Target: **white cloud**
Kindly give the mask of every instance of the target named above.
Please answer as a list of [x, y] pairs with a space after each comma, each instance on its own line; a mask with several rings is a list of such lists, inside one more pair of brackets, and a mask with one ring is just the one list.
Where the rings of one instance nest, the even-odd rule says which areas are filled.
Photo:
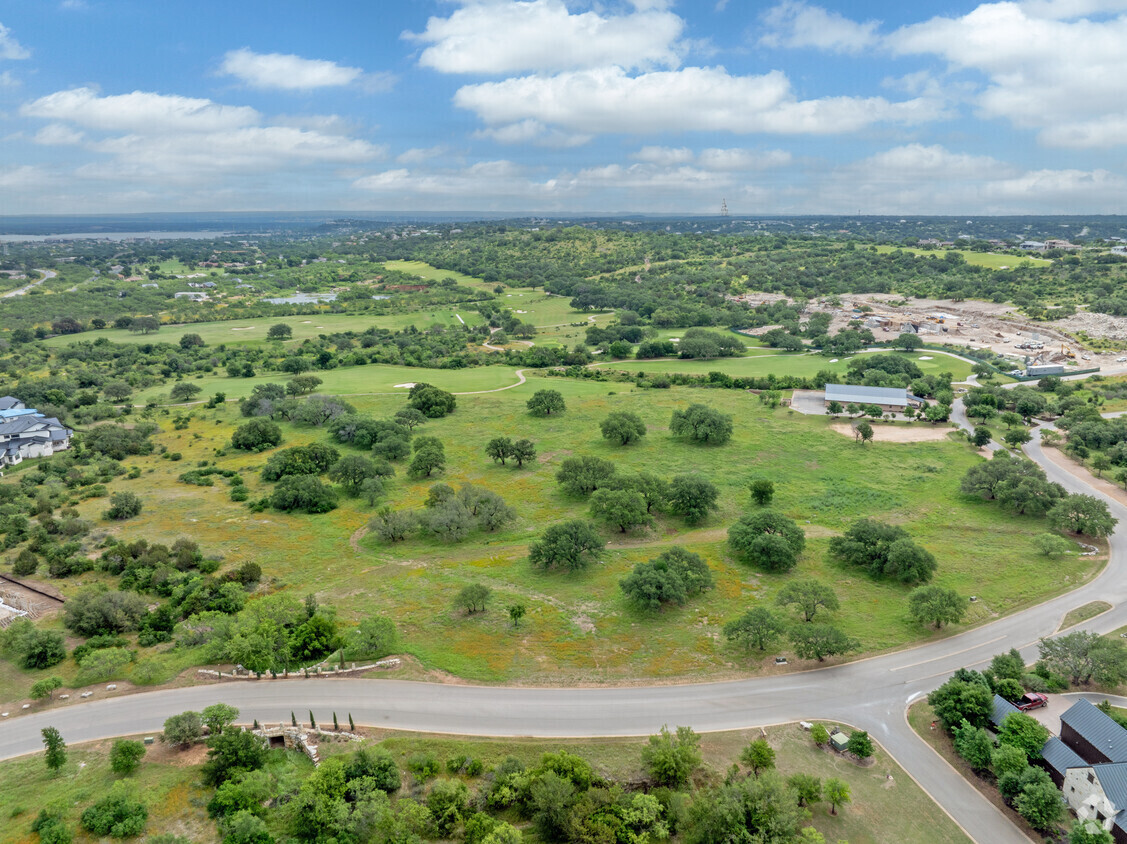
[[501, 199], [531, 199], [555, 188], [552, 181], [541, 183], [535, 182], [524, 168], [508, 160], [481, 161], [462, 169], [444, 169], [418, 172], [405, 168], [392, 169], [356, 179], [354, 186], [363, 191], [381, 194], [393, 194], [437, 200], [440, 205], [449, 200], [469, 200], [472, 207], [479, 208]]
[[881, 97], [831, 97], [798, 101], [786, 76], [777, 70], [760, 76], [732, 76], [723, 68], [691, 68], [630, 76], [621, 68], [613, 67], [559, 74], [551, 77], [529, 76], [464, 86], [455, 93], [455, 105], [475, 112], [489, 127], [505, 127], [531, 120], [569, 132], [582, 134], [678, 131], [723, 131], [736, 133], [831, 134], [851, 132], [879, 122], [914, 124], [934, 119], [943, 113], [939, 103], [928, 97], [893, 103]]
[[736, 172], [743, 171], [763, 170], [787, 166], [793, 161], [791, 153], [784, 150], [763, 150], [710, 148], [701, 151], [697, 159], [699, 166], [707, 170]]
[[275, 53], [262, 54], [244, 48], [227, 52], [220, 68], [220, 73], [234, 76], [251, 87], [297, 91], [306, 91], [320, 88], [346, 86], [358, 80], [364, 72], [359, 68], [343, 66], [327, 60], [307, 59], [296, 55]]
[[9, 28], [0, 23], [0, 59], [11, 60], [22, 60], [30, 57], [30, 51], [24, 47], [13, 37]]
[[657, 146], [645, 146], [632, 156], [637, 160], [662, 166], [666, 166], [689, 163], [695, 158], [692, 150], [686, 147], [676, 148]]
[[22, 83], [20, 79], [15, 76], [9, 71], [6, 70], [0, 73], [0, 88], [10, 88], [8, 89], [19, 87]]
[[81, 143], [84, 138], [83, 133], [63, 124], [53, 123], [41, 128], [34, 138], [35, 143], [52, 146], [73, 145]]
[[285, 117], [268, 124], [256, 110], [247, 107], [221, 105], [208, 100], [137, 91], [130, 94], [103, 96], [88, 88], [57, 92], [23, 105], [23, 116], [51, 120], [32, 138], [36, 143], [49, 146], [79, 146], [97, 157], [73, 171], [79, 179], [126, 181], [166, 185], [208, 185], [245, 175], [250, 179], [275, 172], [297, 177], [303, 170], [356, 166], [385, 156], [386, 148], [350, 136], [350, 126], [336, 115]]
[[47, 95], [21, 107], [21, 113], [25, 116], [76, 123], [89, 128], [107, 131], [133, 131], [147, 133], [229, 130], [259, 123], [260, 115], [251, 107], [219, 105], [209, 100], [137, 91], [122, 95], [100, 96], [92, 88], [76, 88]]
[[656, 146], [645, 146], [631, 156], [638, 161], [666, 168], [691, 164], [704, 171], [736, 172], [768, 169], [788, 165], [793, 157], [789, 152], [782, 150], [756, 150], [740, 148], [723, 149], [719, 148], [709, 148], [702, 150], [697, 154], [687, 147], [675, 148]]
[[796, 48], [809, 47], [827, 51], [854, 54], [873, 46], [879, 41], [876, 30], [879, 25], [877, 21], [859, 23], [845, 17], [839, 13], [805, 3], [800, 0], [784, 0], [762, 14], [762, 22], [770, 30], [758, 40], [763, 46]]
[[634, 12], [620, 15], [602, 15], [595, 11], [572, 13], [563, 0], [522, 0], [518, 2], [487, 2], [471, 0], [445, 18], [431, 17], [422, 33], [404, 33], [402, 37], [426, 45], [419, 58], [420, 64], [445, 73], [477, 73], [494, 74], [529, 71], [546, 72], [614, 65], [630, 68], [677, 67], [680, 61], [677, 41], [685, 25], [681, 18], [666, 9], [666, 2], [636, 3]]
[[955, 68], [981, 72], [988, 82], [974, 100], [982, 117], [1005, 119], [1020, 128], [1040, 131], [1040, 141], [1051, 146], [1104, 147], [1127, 144], [1127, 124], [1121, 106], [1127, 95], [1127, 14], [1104, 19], [1065, 19], [1082, 12], [1111, 12], [1123, 9], [1126, 3], [1081, 0], [1065, 3], [1035, 3], [1024, 6], [1012, 2], [984, 3], [960, 18], [939, 17], [902, 28], [888, 37], [887, 44], [897, 54], [935, 54]]
[[409, 149], [400, 154], [396, 158], [396, 163], [407, 165], [421, 164], [431, 159], [442, 157], [449, 154], [449, 149], [444, 145], [437, 145], [427, 148], [415, 148]]

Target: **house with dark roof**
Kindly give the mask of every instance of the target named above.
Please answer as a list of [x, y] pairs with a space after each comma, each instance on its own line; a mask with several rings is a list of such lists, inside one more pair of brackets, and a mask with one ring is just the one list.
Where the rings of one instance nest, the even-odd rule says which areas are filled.
[[1086, 699], [1080, 699], [1061, 716], [1061, 740], [1089, 764], [1127, 762], [1127, 731]]
[[1088, 764], [1058, 737], [1052, 736], [1046, 743], [1041, 751], [1041, 759], [1037, 761], [1038, 765], [1047, 771], [1058, 788], [1062, 788], [1068, 769], [1083, 767]]
[[1127, 843], [1127, 763], [1104, 763], [1089, 766], [1068, 768], [1062, 788], [1062, 793], [1079, 820], [1092, 820], [1101, 825], [1105, 831], [1110, 832], [1118, 844]]
[[995, 694], [993, 699], [992, 710], [990, 717], [990, 722], [996, 729], [1000, 727], [1005, 718], [1012, 714], [1020, 713], [1020, 711], [1016, 706], [999, 695]]
[[15, 465], [28, 458], [44, 457], [69, 448], [73, 431], [65, 426], [56, 418], [46, 416], [33, 409], [28, 409], [18, 400], [11, 396], [0, 398], [0, 420], [0, 467]]

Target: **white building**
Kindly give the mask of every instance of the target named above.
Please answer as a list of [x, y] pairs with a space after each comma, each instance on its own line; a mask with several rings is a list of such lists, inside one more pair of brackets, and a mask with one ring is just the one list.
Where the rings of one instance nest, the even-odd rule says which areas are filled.
[[34, 409], [27, 408], [22, 401], [10, 396], [0, 398], [0, 467], [15, 465], [28, 458], [44, 457], [69, 448], [74, 431], [65, 427], [57, 418], [47, 417]]

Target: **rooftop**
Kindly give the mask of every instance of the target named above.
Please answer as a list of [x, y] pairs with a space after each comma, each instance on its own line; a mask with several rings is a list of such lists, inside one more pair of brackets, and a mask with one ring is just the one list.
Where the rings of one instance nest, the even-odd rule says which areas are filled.
[[825, 384], [825, 401], [836, 401], [844, 403], [895, 405], [906, 407], [909, 402], [906, 388], [888, 388], [851, 385]]
[[1078, 699], [1061, 717], [1061, 723], [1072, 728], [1113, 762], [1127, 762], [1127, 731], [1086, 699]]

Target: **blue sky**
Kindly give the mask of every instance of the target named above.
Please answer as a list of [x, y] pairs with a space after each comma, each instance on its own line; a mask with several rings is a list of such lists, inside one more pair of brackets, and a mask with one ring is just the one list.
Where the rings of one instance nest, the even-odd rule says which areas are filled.
[[1127, 213], [1127, 0], [1038, 0], [931, 4], [722, 0], [443, 0], [271, 0], [0, 0], [0, 214], [159, 211], [282, 210], [715, 213], [724, 198], [734, 214], [827, 213]]

